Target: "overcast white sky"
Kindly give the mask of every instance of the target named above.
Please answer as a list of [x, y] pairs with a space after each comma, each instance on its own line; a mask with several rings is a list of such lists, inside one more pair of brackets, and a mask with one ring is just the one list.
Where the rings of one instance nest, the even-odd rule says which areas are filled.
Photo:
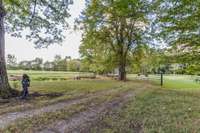
[[[61, 55], [63, 57], [67, 56], [71, 56], [73, 58], [78, 58], [79, 56], [79, 47], [81, 39], [81, 33], [78, 31], [73, 31], [72, 28], [70, 31], [66, 32], [66, 38], [64, 42], [63, 41], [62, 46], [58, 45], [52, 45], [48, 47], [50, 48], [44, 49], [36, 49], [34, 48], [34, 44], [26, 40], [21, 38], [17, 38], [11, 37], [8, 35], [6, 35], [6, 54], [14, 54], [17, 58], [17, 60], [18, 62], [24, 60], [31, 60], [35, 58], [36, 57], [40, 57], [44, 59], [45, 60], [53, 60], [54, 57], [57, 53], [57, 55]], [[85, 5], [85, 0], [74, 0], [74, 4], [70, 7], [70, 11], [71, 17], [69, 20], [69, 24], [73, 27], [73, 25], [74, 19], [78, 17], [82, 10], [84, 9]]]

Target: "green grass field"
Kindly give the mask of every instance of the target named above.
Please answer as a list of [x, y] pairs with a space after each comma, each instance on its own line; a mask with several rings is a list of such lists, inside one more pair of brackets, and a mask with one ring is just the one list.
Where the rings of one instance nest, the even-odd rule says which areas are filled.
[[183, 75], [167, 75], [165, 76], [164, 77], [164, 87], [168, 88], [179, 89], [179, 88], [182, 89], [200, 89], [200, 83], [195, 82], [195, 77], [197, 76]]
[[[66, 80], [73, 79], [75, 76], [80, 75], [92, 75], [92, 73], [73, 72], [61, 72], [47, 71], [49, 72], [41, 71], [32, 71], [14, 70], [10, 70], [8, 71], [9, 75], [15, 75], [20, 76], [24, 73], [28, 74], [34, 82], [35, 81], [46, 81], [51, 80], [49, 81], [60, 80]], [[186, 75], [164, 75], [164, 86], [162, 87], [169, 89], [200, 89], [200, 83], [195, 82], [195, 78], [198, 76]], [[148, 80], [152, 81], [157, 84], [159, 85], [160, 83], [160, 75], [149, 75]], [[133, 74], [129, 74], [128, 77], [130, 79], [137, 79], [137, 75]]]
[[[195, 82], [195, 78], [198, 76], [186, 75], [165, 75], [163, 76], [164, 80], [163, 79], [164, 84], [163, 87], [167, 89], [200, 89], [200, 83]], [[161, 79], [160, 75], [149, 75], [149, 76], [146, 80], [152, 81], [158, 85], [160, 85], [160, 79]], [[134, 79], [138, 79], [137, 76], [137, 75], [132, 74], [127, 76], [129, 77], [127, 78]]]
[[[34, 77], [30, 88], [30, 93], [49, 94], [49, 95], [30, 97], [29, 100], [23, 102], [19, 101], [14, 101], [4, 104], [0, 104], [0, 115], [10, 112], [29, 110], [38, 108], [68, 100], [79, 99], [82, 97], [87, 97], [88, 94], [93, 94], [97, 92], [103, 91], [116, 90], [106, 96], [101, 96], [81, 104], [77, 104], [52, 113], [46, 113], [33, 118], [25, 119], [18, 121], [2, 131], [5, 132], [12, 132], [16, 131], [21, 132], [31, 132], [38, 128], [44, 128], [55, 121], [69, 118], [81, 111], [87, 110], [90, 106], [111, 100], [127, 90], [140, 90], [145, 87], [144, 91], [138, 94], [134, 97], [122, 108], [110, 111], [105, 117], [99, 118], [97, 124], [93, 125], [88, 131], [90, 133], [128, 133], [133, 132], [156, 133], [196, 133], [200, 132], [200, 84], [196, 83], [193, 76], [184, 75], [164, 75], [164, 87], [159, 87], [159, 76], [150, 75], [148, 80], [140, 80], [136, 78], [136, 75], [127, 75], [130, 81], [126, 82], [121, 82], [107, 79], [105, 80], [96, 79], [92, 80], [52, 80], [40, 81], [36, 78], [45, 76], [48, 77], [73, 77], [79, 73], [65, 72], [51, 72], [29, 71], [9, 71], [9, 74], [20, 75], [23, 73], [27, 73], [32, 77]], [[21, 89], [20, 84], [17, 89]], [[11, 82], [12, 85], [15, 82]]]
[[137, 133], [141, 132], [148, 133], [199, 133], [200, 131], [200, 91], [196, 92], [190, 91], [181, 91], [161, 89], [149, 89], [144, 92], [136, 97], [136, 99], [132, 99], [132, 101], [122, 109], [117, 110], [107, 115], [107, 116], [100, 120], [98, 124], [94, 126], [91, 130], [92, 133]]
[[28, 74], [30, 76], [31, 80], [43, 81], [48, 80], [64, 80], [73, 79], [75, 76], [80, 75], [91, 75], [91, 73], [75, 72], [64, 72], [48, 71], [35, 71], [29, 70], [31, 71], [17, 70], [8, 70], [8, 74], [10, 75], [21, 76], [24, 74]]

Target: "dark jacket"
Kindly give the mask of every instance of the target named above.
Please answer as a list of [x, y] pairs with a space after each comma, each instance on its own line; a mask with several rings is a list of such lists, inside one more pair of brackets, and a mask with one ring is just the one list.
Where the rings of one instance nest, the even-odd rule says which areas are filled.
[[22, 80], [22, 87], [25, 88], [30, 87], [30, 80], [26, 78], [25, 78], [23, 79]]

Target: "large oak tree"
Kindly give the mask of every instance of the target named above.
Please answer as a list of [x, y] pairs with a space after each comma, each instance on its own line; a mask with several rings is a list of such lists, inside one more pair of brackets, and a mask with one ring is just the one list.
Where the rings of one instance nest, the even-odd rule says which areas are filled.
[[128, 60], [128, 57], [137, 45], [142, 43], [145, 33], [145, 28], [148, 24], [147, 18], [148, 10], [147, 12], [149, 1], [141, 0], [88, 0], [86, 8], [81, 17], [82, 24], [84, 33], [83, 35], [83, 39], [81, 47], [81, 53], [83, 58], [87, 58], [91, 60], [91, 58], [96, 59], [95, 61], [103, 64], [104, 65], [113, 64], [112, 68], [115, 67], [119, 69], [119, 80], [126, 80], [126, 68]]
[[[68, 12], [68, 6], [73, 2], [68, 0], [0, 0], [0, 97], [7, 97], [11, 95], [11, 88], [9, 84], [6, 70], [5, 55], [5, 31], [15, 37], [20, 37], [25, 36], [28, 40], [33, 41], [36, 45], [36, 47], [46, 47], [51, 44], [56, 43], [60, 43], [64, 38], [63, 32], [68, 26], [66, 18], [70, 16]], [[16, 46], [17, 48], [17, 43]]]

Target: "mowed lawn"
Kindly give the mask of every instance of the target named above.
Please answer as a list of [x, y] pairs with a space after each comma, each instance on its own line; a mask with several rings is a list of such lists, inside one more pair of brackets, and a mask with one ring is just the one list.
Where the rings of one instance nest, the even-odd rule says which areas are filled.
[[24, 74], [28, 74], [32, 80], [39, 81], [54, 80], [65, 80], [72, 79], [76, 76], [81, 75], [91, 75], [91, 73], [77, 72], [69, 72], [53, 71], [40, 71], [24, 70], [8, 70], [8, 74], [11, 75], [18, 76], [22, 76]]
[[112, 112], [102, 119], [100, 119], [98, 125], [94, 126], [91, 130], [92, 133], [138, 133], [142, 132], [147, 133], [199, 133], [200, 131], [200, 91], [187, 91], [159, 89], [155, 89], [151, 88], [130, 101], [129, 104], [125, 105], [124, 108], [116, 110], [117, 111]]
[[[164, 73], [163, 78], [163, 88], [170, 89], [187, 89], [185, 90], [190, 89], [200, 89], [200, 83], [196, 82], [195, 80], [196, 78], [200, 79], [200, 77], [199, 76], [189, 75], [165, 75]], [[159, 75], [149, 75], [148, 78], [143, 79], [146, 81], [146, 80], [151, 81], [157, 84], [158, 85], [160, 85], [161, 76]], [[128, 78], [134, 80], [136, 79], [137, 80], [142, 78], [138, 78], [138, 76], [134, 74], [130, 74], [129, 76], [128, 74]]]
[[164, 75], [164, 87], [168, 88], [171, 89], [169, 88], [180, 89], [200, 89], [200, 83], [198, 83], [194, 80], [197, 78], [199, 79], [200, 77], [196, 76], [188, 75]]
[[[149, 133], [196, 133], [200, 132], [200, 85], [193, 81], [193, 79], [189, 76], [173, 76], [169, 75], [165, 77], [164, 87], [161, 87], [157, 84], [144, 80], [131, 80], [127, 82], [121, 82], [113, 80], [82, 80], [78, 81], [74, 80], [40, 81], [32, 81], [30, 91], [32, 93], [36, 92], [42, 94], [56, 94], [58, 95], [40, 96], [31, 98], [23, 103], [25, 106], [21, 107], [21, 102], [4, 104], [0, 106], [0, 115], [9, 112], [19, 111], [42, 107], [46, 105], [53, 104], [61, 101], [79, 98], [99, 91], [108, 91], [111, 89], [118, 90], [114, 92], [121, 93], [127, 90], [139, 90], [142, 88], [146, 87], [146, 89], [134, 97], [122, 108], [111, 111], [110, 113], [103, 117], [99, 118], [97, 124], [93, 125], [88, 132], [95, 133], [136, 133], [140, 132]], [[10, 126], [6, 131], [13, 131], [20, 127], [22, 132], [24, 128], [30, 129], [47, 121], [54, 121], [54, 119], [63, 118], [65, 116], [69, 117], [73, 114], [64, 114], [68, 109], [66, 111], [57, 113], [58, 114], [45, 115], [41, 117], [37, 117], [37, 120], [27, 120], [22, 124]], [[81, 111], [80, 105], [69, 109], [70, 111], [75, 110], [76, 113]], [[108, 97], [98, 97], [98, 102], [103, 102]], [[84, 106], [84, 110], [87, 110], [88, 106]], [[47, 117], [51, 115], [55, 117]], [[94, 100], [89, 102], [94, 102]]]

